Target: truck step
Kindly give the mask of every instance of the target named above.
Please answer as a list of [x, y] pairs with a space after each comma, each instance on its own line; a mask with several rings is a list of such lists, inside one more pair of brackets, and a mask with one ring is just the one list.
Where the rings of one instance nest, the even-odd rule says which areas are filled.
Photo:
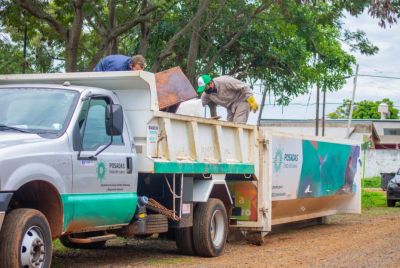
[[77, 238], [69, 237], [70, 241], [75, 243], [84, 244], [92, 243], [97, 242], [106, 241], [117, 237], [117, 235], [113, 234], [108, 234], [104, 235], [98, 236], [83, 238]]

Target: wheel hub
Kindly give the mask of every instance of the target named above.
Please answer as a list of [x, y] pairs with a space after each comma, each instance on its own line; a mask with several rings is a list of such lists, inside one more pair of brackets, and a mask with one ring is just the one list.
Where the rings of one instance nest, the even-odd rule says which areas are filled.
[[210, 231], [212, 241], [215, 247], [219, 247], [223, 244], [224, 238], [225, 229], [223, 213], [221, 210], [215, 210], [211, 218]]
[[40, 228], [35, 226], [28, 229], [23, 238], [20, 251], [21, 253], [21, 263], [23, 267], [29, 267], [29, 268], [33, 267], [37, 268], [39, 267], [43, 267], [44, 262], [45, 258], [45, 245], [43, 241], [43, 235]]

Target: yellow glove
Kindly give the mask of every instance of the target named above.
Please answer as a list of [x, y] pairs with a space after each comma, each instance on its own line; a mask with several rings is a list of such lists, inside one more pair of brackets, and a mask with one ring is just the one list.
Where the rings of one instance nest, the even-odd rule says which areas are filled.
[[248, 102], [250, 106], [250, 111], [251, 109], [254, 113], [258, 111], [259, 107], [258, 104], [255, 99], [254, 96], [250, 96], [247, 100], [247, 102]]

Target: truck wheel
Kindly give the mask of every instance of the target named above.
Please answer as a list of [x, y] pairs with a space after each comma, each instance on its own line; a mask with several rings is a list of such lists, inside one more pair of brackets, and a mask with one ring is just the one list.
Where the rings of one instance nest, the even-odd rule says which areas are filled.
[[213, 257], [221, 255], [224, 249], [228, 233], [227, 216], [226, 210], [224, 204], [218, 199], [210, 198], [207, 203], [199, 203], [194, 211], [193, 234], [193, 239], [195, 251], [198, 255], [206, 257]]
[[396, 201], [396, 200], [387, 199], [387, 206], [390, 207], [395, 207]]
[[89, 243], [76, 243], [71, 241], [68, 235], [62, 235], [59, 239], [62, 245], [68, 248], [79, 249], [100, 249], [104, 247], [107, 241], [101, 241]]
[[40, 211], [32, 209], [15, 209], [6, 215], [0, 235], [0, 267], [50, 267], [52, 255], [52, 244], [50, 228], [46, 218]]
[[179, 254], [180, 253], [186, 255], [196, 255], [194, 248], [193, 241], [192, 227], [187, 227], [185, 228], [180, 228], [175, 230], [175, 239]]

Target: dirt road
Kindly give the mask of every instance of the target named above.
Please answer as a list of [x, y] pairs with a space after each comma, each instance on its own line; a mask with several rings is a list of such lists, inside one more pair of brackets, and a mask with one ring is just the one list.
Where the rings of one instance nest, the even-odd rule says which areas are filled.
[[250, 245], [244, 242], [237, 242], [229, 243], [223, 256], [216, 258], [205, 258], [181, 256], [176, 251], [175, 243], [170, 241], [148, 240], [117, 240], [110, 242], [105, 250], [70, 250], [57, 246], [53, 258], [53, 267], [135, 267], [142, 266], [227, 267], [315, 267], [400, 267], [400, 207], [394, 208], [375, 208], [364, 211], [362, 215], [354, 215], [334, 216], [324, 225], [318, 225], [282, 231], [268, 235], [265, 244], [261, 246]]

